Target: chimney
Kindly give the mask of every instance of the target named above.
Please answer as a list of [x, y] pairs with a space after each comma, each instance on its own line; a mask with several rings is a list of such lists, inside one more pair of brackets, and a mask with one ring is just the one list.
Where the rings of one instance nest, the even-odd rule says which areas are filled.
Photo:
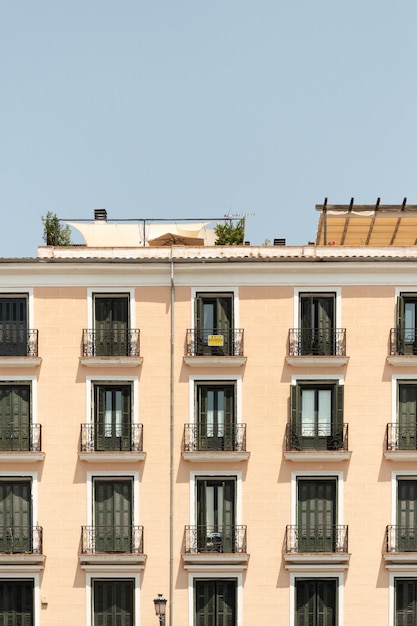
[[102, 208], [103, 209], [95, 209], [94, 212], [94, 220], [97, 221], [107, 221], [107, 213], [106, 209]]
[[285, 246], [286, 244], [286, 239], [284, 238], [275, 238], [273, 241], [273, 245], [276, 246]]

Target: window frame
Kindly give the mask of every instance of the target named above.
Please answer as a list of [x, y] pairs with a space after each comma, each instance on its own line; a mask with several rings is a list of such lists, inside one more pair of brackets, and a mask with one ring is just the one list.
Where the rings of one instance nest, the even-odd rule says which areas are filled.
[[[40, 579], [40, 573], [22, 572], [16, 571], [9, 572], [3, 571], [0, 576], [0, 584], [2, 580], [9, 582], [13, 580], [20, 581], [26, 580], [29, 581], [33, 581], [33, 626], [40, 626], [41, 621], [40, 617], [41, 613]], [[42, 605], [46, 606], [48, 602], [46, 597], [42, 599]]]
[[197, 526], [197, 480], [206, 478], [210, 479], [233, 478], [235, 479], [235, 491], [234, 514], [235, 518], [234, 525], [238, 526], [242, 525], [242, 472], [237, 470], [218, 470], [210, 471], [202, 470], [198, 471], [193, 469], [190, 473], [189, 487], [190, 485], [190, 508], [189, 517], [191, 526]]
[[29, 288], [25, 287], [24, 288], [14, 287], [9, 289], [4, 287], [0, 289], [0, 298], [9, 297], [18, 297], [27, 296], [27, 321], [28, 329], [34, 329], [34, 292], [33, 288]]
[[138, 376], [99, 376], [86, 376], [86, 416], [85, 423], [92, 425], [95, 425], [95, 404], [94, 399], [95, 387], [100, 385], [107, 386], [116, 386], [118, 385], [122, 386], [131, 385], [131, 424], [139, 424], [139, 380]]
[[131, 522], [132, 526], [139, 526], [139, 471], [119, 471], [102, 470], [100, 471], [88, 471], [86, 483], [87, 491], [87, 526], [94, 526], [95, 522], [94, 499], [94, 484], [96, 479], [100, 480], [123, 479], [132, 480], [132, 503], [131, 501], [132, 518]]
[[204, 384], [216, 386], [227, 385], [235, 385], [235, 395], [234, 410], [235, 424], [242, 424], [242, 375], [211, 375], [193, 375], [189, 377], [189, 418], [188, 423], [193, 424], [197, 424], [197, 417], [195, 409], [196, 405], [196, 401], [197, 387]]
[[222, 286], [221, 288], [211, 285], [203, 285], [199, 287], [193, 287], [191, 290], [191, 300], [190, 304], [191, 308], [190, 312], [191, 318], [190, 328], [196, 331], [196, 315], [197, 311], [196, 304], [198, 294], [203, 294], [208, 296], [213, 295], [213, 297], [231, 294], [232, 300], [232, 312], [233, 324], [231, 327], [232, 330], [240, 328], [239, 315], [239, 291], [237, 287], [230, 287]]
[[289, 583], [290, 599], [289, 607], [290, 613], [290, 626], [296, 626], [296, 583], [297, 579], [307, 580], [312, 579], [329, 579], [336, 580], [337, 592], [336, 604], [337, 606], [337, 626], [344, 626], [344, 587], [345, 577], [344, 572], [330, 571], [329, 572], [323, 571], [318, 572], [305, 570], [305, 572], [290, 572], [290, 585]]
[[343, 525], [344, 514], [343, 503], [344, 471], [307, 471], [296, 471], [291, 472], [291, 525], [297, 525], [298, 521], [298, 479], [325, 480], [335, 479], [336, 483], [336, 525], [339, 526]]
[[86, 626], [93, 626], [94, 622], [94, 599], [93, 586], [95, 580], [133, 580], [134, 582], [133, 596], [134, 610], [134, 626], [140, 626], [140, 590], [141, 576], [139, 573], [121, 572], [108, 573], [97, 570], [96, 572], [86, 572]]
[[116, 297], [125, 295], [129, 298], [128, 307], [128, 312], [129, 322], [128, 329], [131, 330], [136, 328], [136, 311], [135, 288], [130, 287], [111, 287], [105, 288], [102, 287], [98, 288], [87, 288], [87, 328], [92, 329], [94, 328], [95, 311], [94, 304], [95, 296], [110, 296], [114, 295]]
[[300, 296], [303, 294], [315, 294], [319, 295], [334, 294], [335, 298], [334, 325], [335, 324], [334, 328], [342, 328], [342, 305], [341, 288], [333, 286], [324, 286], [306, 285], [306, 286], [294, 288], [294, 309], [293, 328], [301, 328], [301, 313]]
[[218, 570], [217, 572], [213, 572], [203, 571], [190, 573], [188, 577], [188, 603], [189, 607], [188, 626], [195, 626], [194, 620], [195, 608], [194, 583], [195, 580], [222, 580], [220, 579], [236, 580], [236, 626], [243, 626], [243, 574], [239, 573], [222, 571]]

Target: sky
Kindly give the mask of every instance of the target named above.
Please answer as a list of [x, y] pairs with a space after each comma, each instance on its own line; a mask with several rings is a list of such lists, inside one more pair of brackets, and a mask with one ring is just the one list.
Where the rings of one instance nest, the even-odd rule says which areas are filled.
[[[417, 204], [417, 4], [416, 0], [167, 0], [0, 0], [0, 257], [34, 257], [43, 241], [42, 217], [50, 210], [62, 219], [92, 219], [96, 208], [106, 208], [109, 219], [190, 218], [220, 218], [226, 215], [247, 215], [245, 239], [255, 246], [284, 237], [290, 246], [315, 241], [319, 213], [314, 208], [327, 197], [329, 204], [367, 203], [396, 204]], [[74, 243], [83, 242], [75, 233]]]

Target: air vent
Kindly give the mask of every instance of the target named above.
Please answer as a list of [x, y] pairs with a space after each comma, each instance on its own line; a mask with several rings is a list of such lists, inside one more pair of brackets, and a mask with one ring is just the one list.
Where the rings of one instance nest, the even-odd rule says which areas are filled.
[[94, 220], [97, 221], [107, 221], [107, 213], [106, 209], [102, 208], [104, 209], [95, 209], [94, 212]]
[[273, 241], [273, 245], [276, 246], [285, 246], [286, 244], [286, 239], [284, 238], [275, 238]]

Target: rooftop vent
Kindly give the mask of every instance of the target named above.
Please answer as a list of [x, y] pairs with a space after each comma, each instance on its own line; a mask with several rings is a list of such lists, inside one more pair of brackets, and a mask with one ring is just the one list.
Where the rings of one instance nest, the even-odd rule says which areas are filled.
[[104, 209], [95, 209], [94, 212], [94, 220], [97, 221], [107, 221], [107, 213], [106, 209], [102, 208]]
[[273, 241], [273, 245], [276, 246], [285, 246], [286, 244], [286, 239], [284, 238], [275, 238]]

